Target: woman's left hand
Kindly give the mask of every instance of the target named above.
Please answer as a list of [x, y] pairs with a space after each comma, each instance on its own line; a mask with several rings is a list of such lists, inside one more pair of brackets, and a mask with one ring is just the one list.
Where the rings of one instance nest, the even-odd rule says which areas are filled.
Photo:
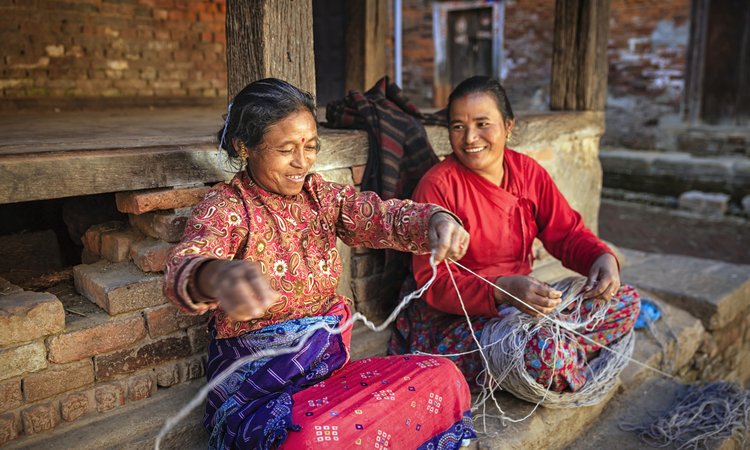
[[593, 264], [590, 270], [586, 285], [584, 288], [584, 299], [596, 298], [600, 298], [608, 301], [619, 291], [620, 285], [619, 269], [615, 257], [609, 253], [604, 253], [597, 258]]
[[431, 248], [434, 255], [435, 263], [439, 263], [448, 258], [455, 260], [461, 259], [465, 254], [468, 248], [470, 237], [468, 232], [458, 223], [454, 217], [447, 213], [439, 212], [430, 217], [429, 228], [429, 239]]

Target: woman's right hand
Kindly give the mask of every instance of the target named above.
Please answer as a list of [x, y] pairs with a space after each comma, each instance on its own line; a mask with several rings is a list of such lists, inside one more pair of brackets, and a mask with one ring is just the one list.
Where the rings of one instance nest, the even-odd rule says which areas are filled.
[[[546, 315], [551, 313], [561, 302], [562, 292], [554, 289], [547, 284], [528, 276], [515, 276], [499, 277], [495, 280], [495, 284], [527, 304], [521, 302], [497, 289], [494, 292], [495, 304], [510, 304], [523, 312], [533, 316], [540, 316], [540, 312]], [[532, 306], [536, 311], [525, 304]]]
[[233, 321], [246, 321], [262, 317], [271, 305], [279, 300], [280, 294], [272, 289], [256, 264], [241, 260], [211, 260], [198, 272], [198, 288], [204, 295], [216, 299], [218, 304]]

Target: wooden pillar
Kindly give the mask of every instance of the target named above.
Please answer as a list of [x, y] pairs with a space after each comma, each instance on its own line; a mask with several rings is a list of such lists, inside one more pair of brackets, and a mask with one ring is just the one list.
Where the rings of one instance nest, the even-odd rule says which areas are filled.
[[375, 82], [386, 74], [386, 37], [388, 30], [388, 2], [383, 0], [349, 0], [346, 4], [346, 28], [345, 33], [346, 41], [345, 82], [345, 91], [356, 90], [363, 91], [373, 86]]
[[607, 58], [607, 46], [609, 26], [610, 0], [556, 0], [550, 98], [550, 108], [554, 110], [584, 110], [603, 111], [606, 104], [608, 63]]
[[231, 100], [237, 92], [253, 81], [264, 78], [273, 77], [284, 79], [294, 85], [315, 95], [315, 72], [313, 38], [313, 19], [312, 0], [227, 0], [226, 28], [227, 46], [228, 95]]
[[692, 0], [690, 14], [690, 32], [686, 60], [685, 88], [683, 94], [683, 120], [691, 125], [698, 125], [700, 117], [705, 60], [705, 50], [710, 0]]

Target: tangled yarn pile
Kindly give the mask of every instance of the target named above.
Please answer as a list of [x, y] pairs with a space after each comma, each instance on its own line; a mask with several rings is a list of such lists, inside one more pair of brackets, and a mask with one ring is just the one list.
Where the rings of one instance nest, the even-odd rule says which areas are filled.
[[[616, 384], [618, 376], [629, 361], [634, 348], [634, 334], [632, 330], [608, 347], [612, 351], [602, 351], [588, 363], [586, 384], [576, 392], [553, 392], [546, 386], [539, 384], [528, 372], [525, 366], [524, 352], [528, 342], [535, 336], [545, 336], [545, 345], [553, 346], [552, 354], [557, 355], [557, 347], [564, 341], [577, 341], [576, 332], [580, 335], [597, 326], [602, 321], [609, 306], [609, 302], [597, 302], [591, 312], [582, 317], [581, 310], [583, 299], [582, 288], [586, 280], [579, 277], [571, 277], [554, 284], [553, 287], [563, 293], [561, 305], [547, 317], [533, 317], [516, 310], [505, 317], [487, 322], [481, 336], [481, 346], [484, 350], [492, 382], [519, 398], [551, 408], [567, 408], [597, 404], [603, 400]], [[549, 361], [550, 367], [556, 367], [556, 361]]]
[[720, 381], [699, 385], [688, 385], [677, 395], [678, 400], [670, 407], [649, 423], [641, 424], [621, 424], [620, 429], [637, 432], [641, 441], [652, 447], [661, 447], [674, 446], [679, 449], [694, 448], [708, 448], [712, 442], [732, 438], [740, 444], [740, 448], [747, 448], [747, 435], [750, 428], [750, 390], [744, 390], [735, 383]]

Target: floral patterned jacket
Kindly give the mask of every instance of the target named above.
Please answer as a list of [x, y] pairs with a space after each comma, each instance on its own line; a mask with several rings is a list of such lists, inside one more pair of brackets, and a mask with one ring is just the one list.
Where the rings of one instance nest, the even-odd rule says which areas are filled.
[[[176, 246], [168, 259], [165, 275], [165, 295], [184, 312], [197, 315], [213, 309], [218, 339], [233, 337], [276, 323], [308, 316], [323, 315], [336, 304], [347, 300], [335, 292], [342, 269], [342, 263], [335, 245], [337, 236], [347, 245], [374, 248], [389, 248], [416, 253], [429, 253], [428, 234], [429, 219], [433, 214], [445, 210], [435, 205], [414, 203], [408, 200], [382, 200], [373, 192], [359, 192], [353, 187], [326, 181], [318, 174], [308, 174], [301, 193], [291, 197], [270, 193], [253, 182], [246, 172], [240, 172], [228, 183], [223, 183], [210, 191], [194, 209], [185, 229], [181, 243]], [[198, 267], [211, 259], [241, 259], [257, 262], [272, 287], [282, 295], [280, 301], [273, 305], [264, 317], [246, 322], [232, 322], [213, 299], [201, 298], [190, 282]]]

